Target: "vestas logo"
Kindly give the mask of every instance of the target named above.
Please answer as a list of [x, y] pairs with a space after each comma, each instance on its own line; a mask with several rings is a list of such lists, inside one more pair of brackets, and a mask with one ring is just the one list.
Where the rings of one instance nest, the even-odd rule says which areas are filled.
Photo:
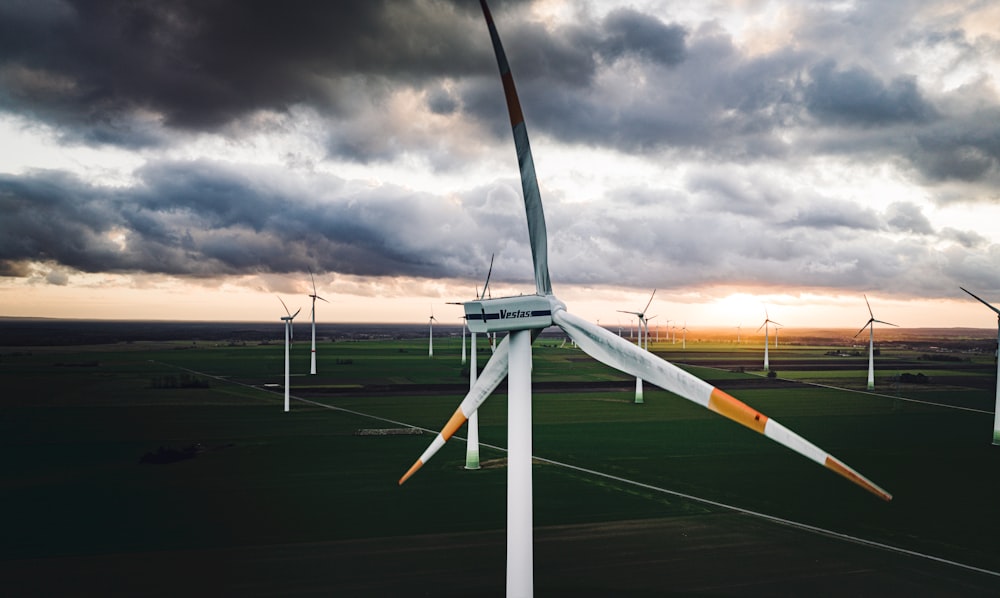
[[525, 310], [511, 310], [501, 309], [499, 312], [500, 319], [521, 318], [532, 317], [532, 312]]
[[493, 317], [500, 319], [508, 319], [527, 318], [551, 316], [551, 310], [542, 310], [534, 311], [518, 309], [510, 310], [504, 309], [500, 309], [498, 315]]

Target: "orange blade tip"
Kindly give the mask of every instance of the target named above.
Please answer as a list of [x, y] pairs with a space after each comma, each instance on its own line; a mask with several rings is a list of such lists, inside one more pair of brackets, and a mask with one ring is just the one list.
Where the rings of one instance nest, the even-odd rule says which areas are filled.
[[422, 467], [423, 463], [418, 459], [405, 474], [399, 479], [398, 485], [401, 485], [405, 482]]
[[885, 501], [888, 502], [892, 500], [892, 495], [881, 488], [860, 474], [838, 460], [828, 455], [825, 466], [832, 470]]

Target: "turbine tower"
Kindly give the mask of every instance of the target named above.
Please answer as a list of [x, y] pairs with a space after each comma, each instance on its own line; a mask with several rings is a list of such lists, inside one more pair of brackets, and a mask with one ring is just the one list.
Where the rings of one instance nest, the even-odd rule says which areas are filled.
[[757, 330], [758, 333], [761, 328], [765, 328], [765, 346], [763, 366], [763, 371], [769, 372], [769, 362], [768, 347], [769, 343], [768, 328], [769, 324], [781, 325], [778, 323], [769, 319], [769, 315], [765, 306], [765, 321]]
[[[641, 312], [637, 312], [621, 310], [616, 310], [622, 313], [632, 314], [638, 317], [638, 331], [637, 346], [643, 349], [643, 329], [646, 324], [645, 314], [649, 307], [655, 295], [656, 289], [654, 289], [646, 306]], [[643, 382], [640, 376], [636, 379], [634, 404], [641, 404], [644, 402], [643, 393]], [[646, 342], [645, 349], [648, 350], [648, 326], [646, 326]]]
[[429, 357], [433, 357], [433, 323], [435, 320], [433, 313], [433, 307], [432, 305], [429, 320]]
[[310, 374], [314, 376], [317, 372], [316, 363], [316, 337], [315, 310], [316, 300], [318, 299], [329, 303], [327, 300], [317, 295], [314, 278], [310, 268], [310, 275], [312, 283], [313, 293], [309, 296], [312, 300], [312, 308], [311, 312], [312, 328], [311, 357], [311, 361]]
[[682, 330], [683, 335], [682, 338], [682, 350], [686, 350], [686, 334], [687, 330], [686, 326], [686, 322], [685, 320]]
[[870, 335], [869, 344], [869, 363], [867, 385], [867, 390], [875, 390], [874, 379], [873, 354], [873, 323], [879, 323], [897, 327], [897, 325], [875, 319], [872, 312], [870, 305], [865, 294], [865, 300], [870, 314], [870, 318], [860, 330], [854, 335], [855, 339], [865, 328], [869, 328]]
[[741, 336], [740, 338], [741, 330], [741, 324], [737, 326], [737, 344], [741, 344]]
[[992, 443], [995, 445], [1000, 445], [1000, 310], [972, 293], [963, 287], [959, 288], [983, 304], [996, 313], [998, 317], [997, 355], [997, 382], [995, 386], [995, 412]]
[[284, 362], [284, 411], [288, 413], [290, 406], [290, 344], [293, 337], [293, 319], [301, 311], [301, 307], [292, 315], [279, 295], [279, 300], [283, 306], [287, 315], [280, 318], [285, 324], [285, 339]]
[[584, 351], [605, 364], [652, 383], [758, 432], [828, 468], [885, 500], [892, 499], [888, 493], [849, 467], [785, 427], [702, 380], [566, 310], [566, 306], [553, 295], [547, 260], [547, 234], [541, 200], [523, 116], [512, 77], [501, 43], [485, 0], [480, 0], [491, 37], [505, 93], [520, 171], [535, 278], [536, 294], [474, 301], [464, 304], [470, 330], [479, 332], [504, 331], [510, 332], [498, 346], [470, 391], [438, 435], [398, 482], [403, 483], [425, 464], [481, 405], [506, 376], [508, 383], [507, 558], [506, 592], [508, 596], [531, 596], [533, 592], [533, 540], [532, 483], [531, 343], [543, 329], [551, 325], [559, 326]]

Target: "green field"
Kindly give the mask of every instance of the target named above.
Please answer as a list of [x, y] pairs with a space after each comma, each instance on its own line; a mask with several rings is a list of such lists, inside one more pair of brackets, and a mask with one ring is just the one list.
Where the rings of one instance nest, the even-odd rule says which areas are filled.
[[[262, 388], [283, 381], [282, 345], [229, 346], [187, 342], [3, 349], [1, 355], [4, 530], [0, 546], [0, 582], [15, 595], [224, 593], [246, 595], [503, 594], [504, 452], [483, 447], [481, 471], [464, 471], [464, 442], [454, 439], [404, 487], [395, 482], [432, 439], [430, 435], [362, 436], [357, 430], [400, 427], [347, 410], [437, 431], [459, 404], [468, 375], [459, 360], [459, 339], [436, 339], [434, 359], [419, 340], [321, 343], [318, 376], [293, 375], [293, 394], [339, 410], [293, 401], [291, 414], [282, 413], [282, 395]], [[546, 463], [535, 464], [536, 587], [539, 594], [610, 595], [626, 591], [655, 596], [674, 591], [731, 595], [842, 593], [889, 584], [889, 591], [928, 588], [955, 595], [988, 595], [1000, 588], [1000, 576], [815, 535], [649, 488], [666, 489], [1000, 573], [1000, 520], [993, 512], [1000, 485], [1000, 447], [991, 446], [993, 361], [922, 364], [914, 352], [881, 355], [877, 395], [805, 385], [801, 381], [863, 389], [868, 359], [825, 357], [826, 347], [783, 347], [770, 353], [777, 380], [747, 366], [760, 358], [760, 348], [660, 344], [653, 350], [736, 396], [832, 453], [894, 494], [887, 504], [767, 439], [647, 384], [644, 405], [632, 405], [632, 380], [559, 343], [540, 338], [534, 349], [534, 455], [638, 482], [646, 488]], [[501, 448], [506, 442], [506, 397], [500, 392], [480, 409], [481, 441]], [[145, 455], [197, 448], [196, 457], [163, 464], [139, 463]], [[890, 378], [898, 372], [921, 372], [942, 384], [902, 385]], [[308, 372], [308, 344], [294, 345], [293, 372]], [[965, 405], [960, 411], [906, 399]], [[481, 347], [480, 365], [490, 353]]]

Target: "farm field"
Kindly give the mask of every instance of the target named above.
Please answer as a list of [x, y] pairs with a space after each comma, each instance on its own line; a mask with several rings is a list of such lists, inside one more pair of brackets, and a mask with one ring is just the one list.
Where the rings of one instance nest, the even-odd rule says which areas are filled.
[[[422, 338], [319, 344], [319, 375], [308, 376], [308, 342], [293, 346], [292, 411], [281, 412], [282, 344], [165, 341], [73, 346], [6, 347], [0, 350], [0, 431], [4, 460], [0, 491], [10, 517], [0, 544], [0, 584], [14, 595], [290, 595], [503, 595], [504, 576], [505, 467], [506, 419], [504, 387], [480, 409], [483, 469], [464, 471], [464, 441], [456, 438], [403, 487], [395, 482], [433, 438], [427, 434], [359, 435], [359, 431], [419, 427], [437, 431], [455, 409], [468, 385], [458, 337], [435, 339], [434, 359]], [[647, 384], [645, 405], [632, 404], [634, 381], [552, 338], [541, 337], [534, 348], [535, 589], [539, 595], [843, 595], [848, 594], [995, 595], [1000, 588], [999, 518], [992, 511], [999, 488], [1000, 447], [990, 445], [995, 364], [990, 354], [954, 361], [926, 360], [927, 350], [884, 348], [876, 360], [876, 390], [864, 391], [868, 355], [838, 357], [823, 345], [790, 345], [771, 350], [772, 379], [760, 372], [762, 347], [719, 343], [655, 344], [652, 350], [736, 396], [831, 452], [895, 495], [886, 504], [818, 466], [748, 430]], [[703, 501], [711, 501], [928, 556], [909, 554], [805, 530]], [[930, 382], [902, 383], [901, 374], [923, 374]], [[480, 365], [490, 353], [480, 346]]]

